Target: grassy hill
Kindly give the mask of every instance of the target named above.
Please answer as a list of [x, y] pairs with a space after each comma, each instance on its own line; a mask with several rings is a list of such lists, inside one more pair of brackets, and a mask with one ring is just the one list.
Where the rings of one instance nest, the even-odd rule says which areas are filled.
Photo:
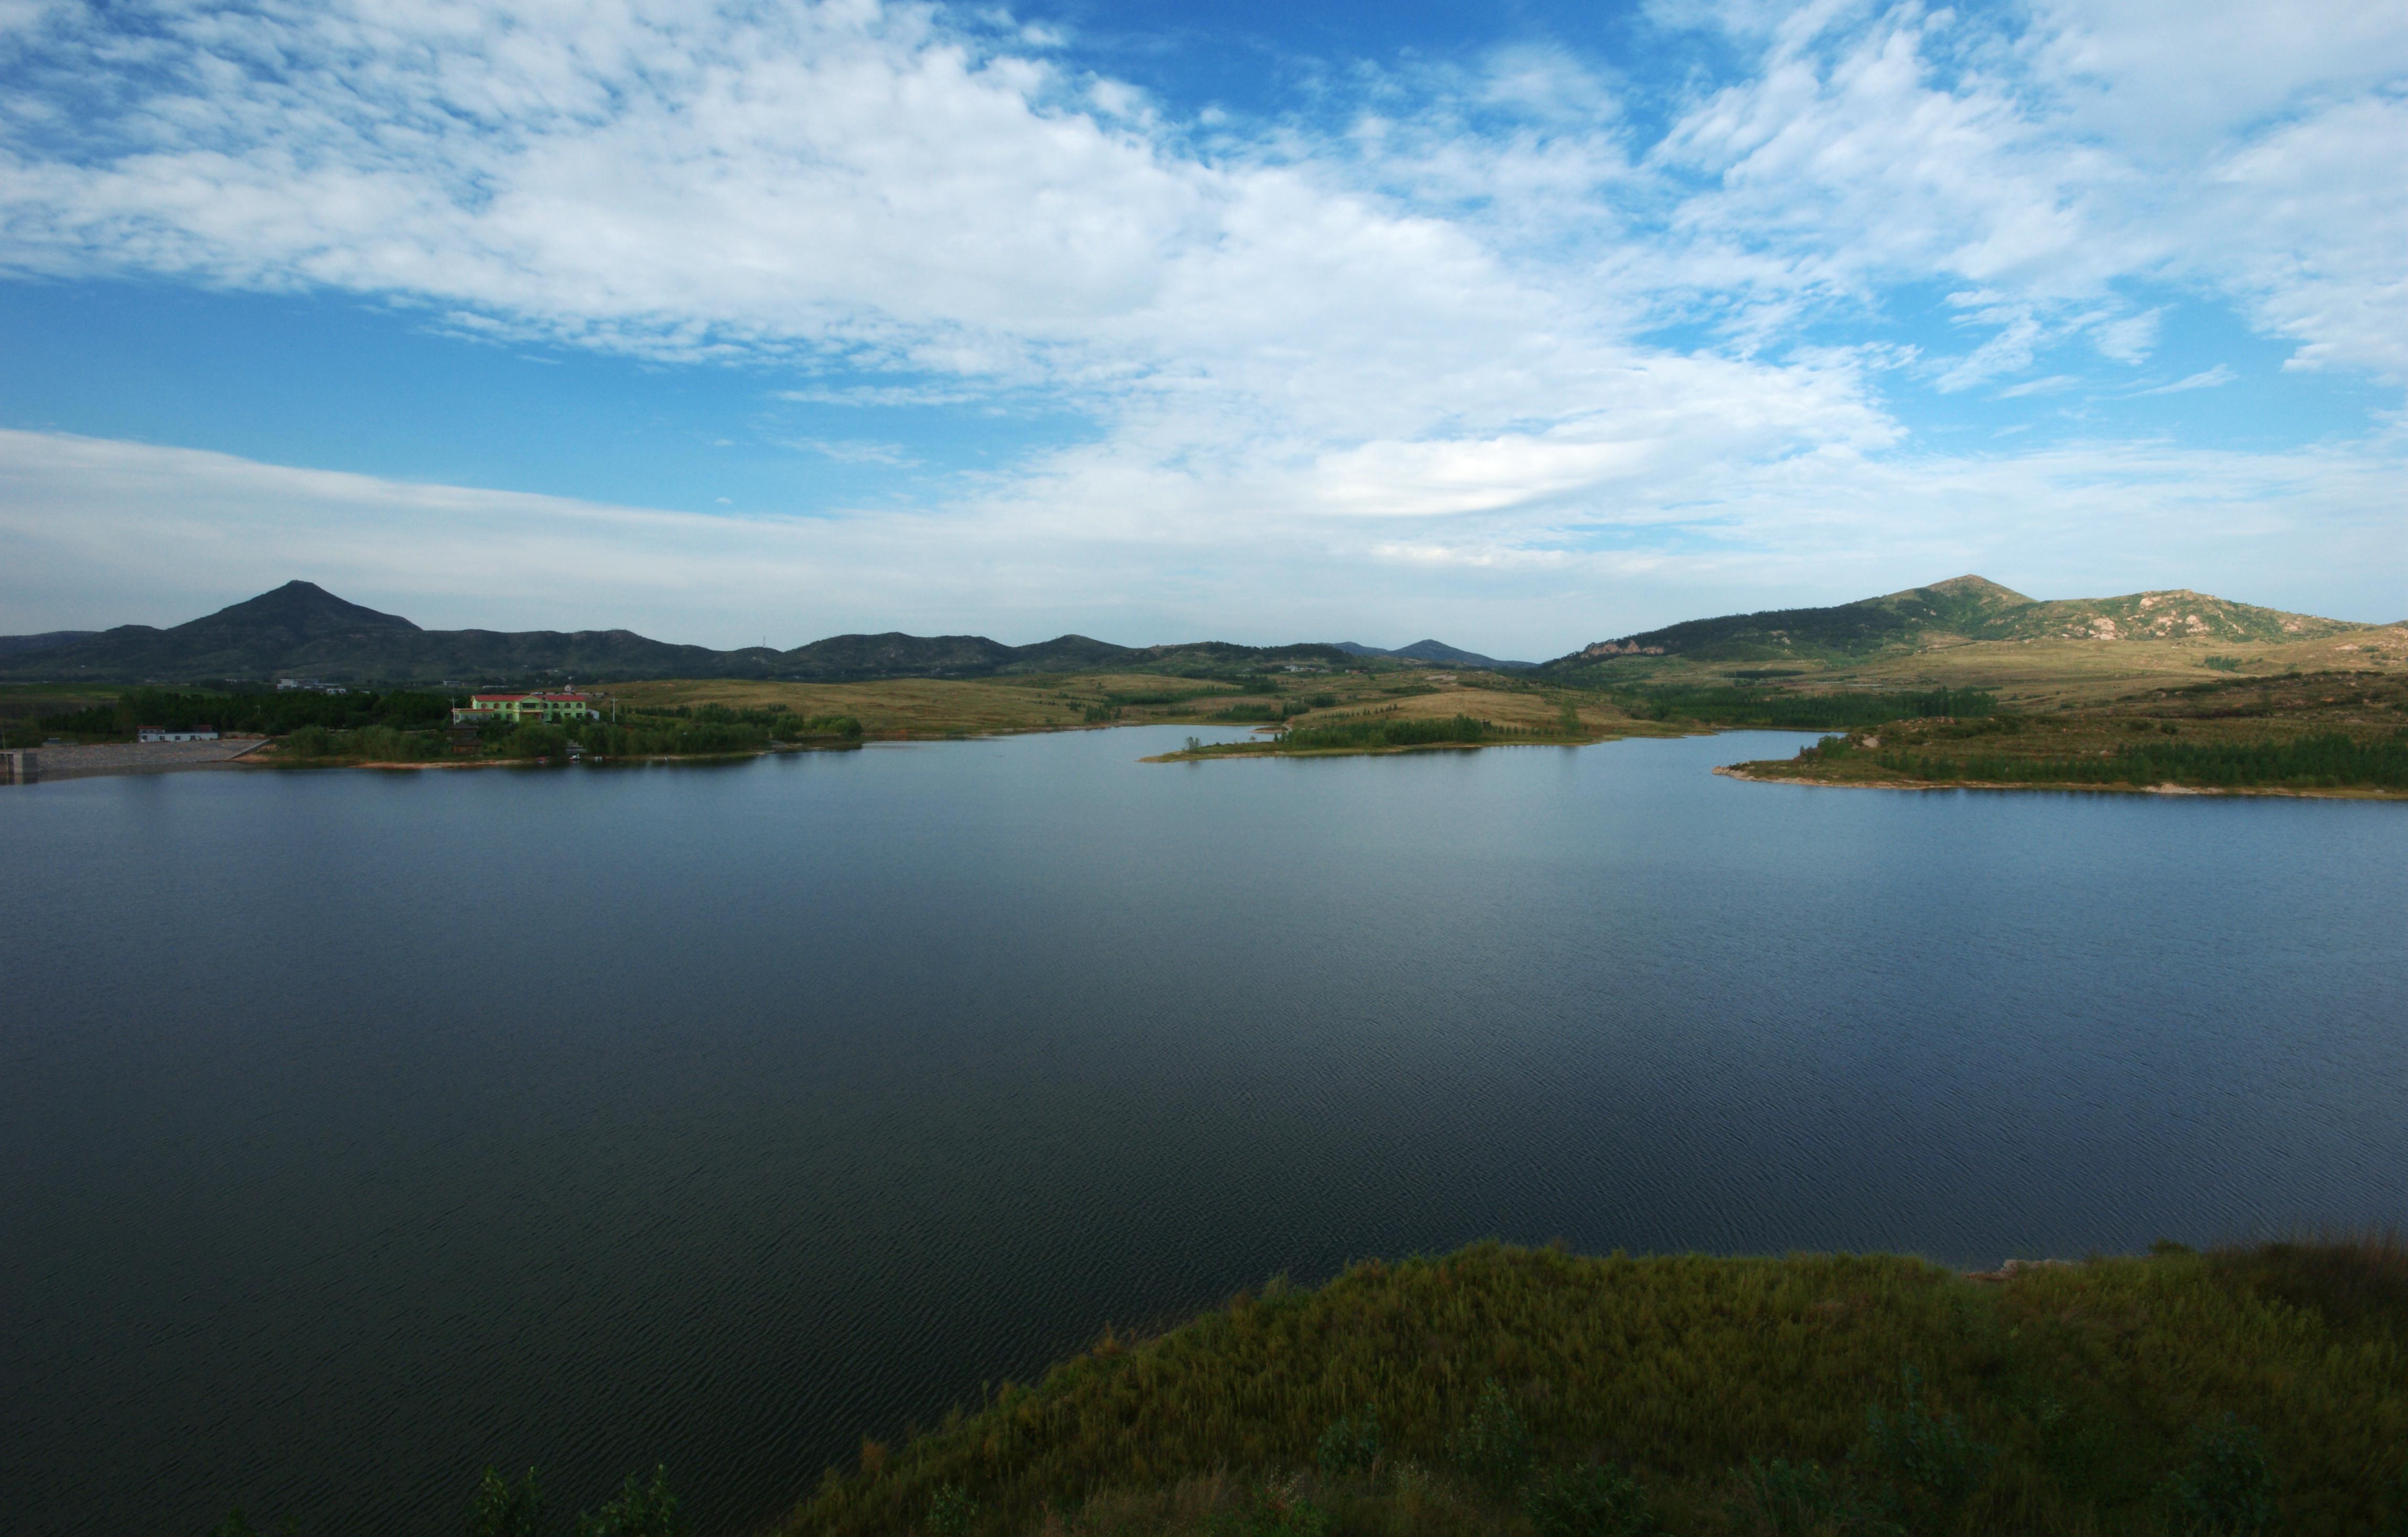
[[1317, 1290], [1272, 1286], [1151, 1341], [1103, 1340], [1034, 1386], [1003, 1385], [977, 1408], [896, 1447], [865, 1441], [857, 1470], [835, 1471], [781, 1529], [796, 1537], [918, 1531], [927, 1537], [1194, 1533], [1196, 1537], [1326, 1537], [1490, 1532], [1537, 1537], [1882, 1533], [2082, 1534], [2243, 1532], [2373, 1537], [2408, 1530], [2408, 1256], [2389, 1241], [2196, 1253], [2165, 1244], [2149, 1257], [2028, 1267], [1974, 1279], [1900, 1257], [1592, 1258], [1486, 1244], [1440, 1258], [1363, 1264]]

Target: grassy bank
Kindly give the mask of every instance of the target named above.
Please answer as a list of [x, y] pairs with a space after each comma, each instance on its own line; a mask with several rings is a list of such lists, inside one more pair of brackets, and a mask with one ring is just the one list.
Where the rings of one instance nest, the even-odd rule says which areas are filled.
[[1149, 1342], [1104, 1341], [1032, 1386], [1002, 1385], [984, 1405], [907, 1444], [865, 1444], [857, 1469], [830, 1476], [782, 1529], [793, 1534], [1197, 1533], [1197, 1537], [1442, 1533], [2143, 1533], [2243, 1531], [2372, 1536], [2408, 1531], [2408, 1258], [2386, 1241], [2198, 1254], [2170, 1246], [2149, 1257], [2024, 1269], [1985, 1283], [1898, 1257], [1592, 1258], [1489, 1245], [1400, 1264], [1365, 1263], [1319, 1289], [1267, 1288]]

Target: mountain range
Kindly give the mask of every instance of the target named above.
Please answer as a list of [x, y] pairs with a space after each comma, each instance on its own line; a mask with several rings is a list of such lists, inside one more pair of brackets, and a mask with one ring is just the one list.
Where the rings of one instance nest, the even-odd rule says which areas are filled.
[[305, 580], [294, 582], [170, 629], [140, 625], [35, 637], [0, 637], [0, 681], [211, 682], [303, 677], [337, 683], [581, 678], [593, 681], [704, 677], [834, 682], [895, 677], [958, 678], [1088, 670], [1110, 667], [1220, 668], [1274, 664], [1344, 666], [1349, 654], [1334, 646], [1312, 644], [1261, 649], [1211, 641], [1131, 649], [1073, 634], [1017, 648], [979, 636], [840, 635], [785, 651], [762, 646], [727, 651], [657, 641], [627, 630], [510, 632], [424, 629], [406, 618], [351, 603]]
[[[1129, 648], [1073, 634], [1021, 647], [978, 636], [841, 635], [784, 651], [761, 646], [730, 651], [657, 641], [626, 630], [563, 631], [425, 630], [408, 619], [351, 603], [301, 580], [198, 619], [165, 629], [144, 625], [0, 638], [0, 681], [217, 682], [302, 676], [339, 683], [583, 678], [592, 681], [696, 677], [833, 682], [900, 677], [967, 678], [1104, 669], [1226, 671], [1269, 665], [1343, 666], [1353, 659], [1380, 658], [1466, 668], [1527, 668], [1428, 639], [1389, 651], [1351, 641], [1258, 648], [1214, 641]], [[1728, 662], [1858, 657], [1972, 641], [2179, 639], [2247, 644], [2318, 639], [2372, 626], [2259, 608], [2179, 589], [2098, 599], [2039, 601], [1975, 575], [1850, 603], [1696, 620], [1605, 640], [1537, 667], [1541, 674], [1598, 667], [1639, 656]]]
[[16, 636], [0, 636], [0, 655], [31, 653], [55, 649], [90, 637], [99, 632], [75, 630], [64, 630]]
[[1435, 639], [1424, 639], [1400, 648], [1383, 649], [1351, 641], [1336, 642], [1335, 649], [1354, 656], [1378, 657], [1426, 662], [1444, 666], [1477, 668], [1515, 669], [1535, 667], [1534, 663], [1497, 659], [1451, 646]]

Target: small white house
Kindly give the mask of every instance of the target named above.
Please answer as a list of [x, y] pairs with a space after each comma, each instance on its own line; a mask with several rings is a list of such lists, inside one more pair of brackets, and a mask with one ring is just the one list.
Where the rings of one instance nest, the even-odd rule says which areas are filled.
[[155, 726], [139, 727], [136, 739], [142, 742], [172, 742], [211, 740], [220, 740], [220, 733], [213, 725], [200, 725], [190, 728], [173, 729]]

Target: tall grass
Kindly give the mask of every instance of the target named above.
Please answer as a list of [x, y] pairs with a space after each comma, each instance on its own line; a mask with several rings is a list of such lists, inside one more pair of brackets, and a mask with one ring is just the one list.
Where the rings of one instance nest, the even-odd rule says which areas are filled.
[[2408, 1519], [2408, 1309], [2399, 1249], [2360, 1243], [2282, 1245], [2206, 1257], [2186, 1251], [2026, 1271], [1990, 1286], [1899, 1257], [1587, 1258], [1487, 1244], [1439, 1258], [1358, 1265], [1322, 1288], [1247, 1295], [1150, 1343], [1104, 1342], [1032, 1386], [1005, 1385], [974, 1413], [825, 1482], [783, 1530], [829, 1535], [924, 1530], [942, 1489], [949, 1521], [974, 1504], [976, 1532], [1128, 1531], [1529, 1532], [1529, 1510], [1564, 1508], [1567, 1489], [1642, 1489], [1618, 1504], [1675, 1533], [1809, 1531], [2156, 1534], [2184, 1530], [2179, 1492], [2221, 1488], [2201, 1447], [2261, 1456], [2280, 1532], [2372, 1535]]

